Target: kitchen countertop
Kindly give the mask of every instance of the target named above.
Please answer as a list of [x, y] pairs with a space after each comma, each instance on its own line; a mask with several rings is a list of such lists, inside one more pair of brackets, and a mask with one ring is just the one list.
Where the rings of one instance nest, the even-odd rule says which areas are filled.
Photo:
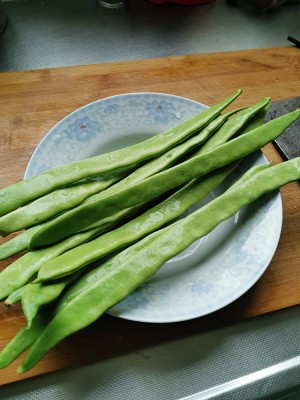
[[[207, 333], [200, 333], [127, 354], [119, 355], [92, 365], [55, 373], [4, 386], [0, 390], [2, 399], [40, 398], [47, 399], [76, 397], [80, 398], [131, 399], [177, 399], [186, 397], [203, 399], [280, 398], [299, 389], [299, 329], [298, 317], [299, 306], [244, 321]], [[286, 36], [293, 34], [299, 37], [299, 4], [287, 4], [269, 14], [260, 15], [248, 13], [234, 5], [221, 1], [206, 6], [187, 8], [172, 6], [158, 7], [141, 1], [134, 7], [133, 2], [129, 3], [127, 12], [119, 15], [104, 15], [98, 10], [96, 15], [93, 1], [84, 8], [81, 2], [58, 2], [3, 2], [9, 18], [7, 30], [0, 36], [0, 71], [13, 71], [62, 66], [101, 63], [185, 54], [280, 46], [287, 45]], [[178, 25], [179, 16], [183, 21]], [[99, 20], [103, 23], [97, 26]]]

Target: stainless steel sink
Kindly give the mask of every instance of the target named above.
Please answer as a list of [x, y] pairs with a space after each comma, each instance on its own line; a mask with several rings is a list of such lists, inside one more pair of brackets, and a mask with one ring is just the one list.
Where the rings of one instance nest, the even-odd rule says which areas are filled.
[[252, 319], [209, 332], [175, 340], [91, 365], [66, 370], [0, 387], [1, 400], [30, 400], [34, 399], [53, 400], [61, 399], [90, 400], [98, 399], [113, 400], [117, 399], [128, 400], [180, 400], [255, 400], [274, 399], [300, 400], [300, 329], [299, 306]]
[[300, 3], [287, 3], [267, 13], [249, 12], [226, 0], [218, 0], [208, 5], [186, 7], [169, 4], [159, 6], [144, 0], [127, 0], [125, 13], [107, 13], [100, 9], [96, 0], [19, 0], [2, 2], [2, 6], [8, 18], [7, 28], [0, 36], [0, 71], [11, 71], [105, 62], [187, 54], [291, 45], [287, 40], [288, 35], [299, 37]]

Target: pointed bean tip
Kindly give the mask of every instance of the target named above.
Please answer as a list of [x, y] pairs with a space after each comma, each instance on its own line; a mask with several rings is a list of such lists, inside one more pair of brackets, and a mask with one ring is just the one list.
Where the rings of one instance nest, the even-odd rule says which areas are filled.
[[27, 371], [26, 370], [26, 369], [23, 368], [22, 365], [17, 368], [17, 372], [18, 374], [22, 374]]
[[287, 116], [291, 116], [294, 120], [298, 120], [296, 119], [299, 118], [300, 114], [300, 109], [295, 109], [294, 111], [290, 111], [289, 113], [283, 115], [282, 117]]
[[27, 317], [27, 321], [26, 328], [27, 330], [31, 328], [32, 322], [32, 318]]
[[31, 283], [36, 284], [37, 283], [41, 283], [42, 281], [41, 277], [37, 276]]
[[300, 115], [300, 108], [299, 108], [295, 110], [294, 113], [298, 118]]
[[243, 92], [243, 90], [242, 89], [238, 89], [235, 94], [236, 97], [240, 96]]

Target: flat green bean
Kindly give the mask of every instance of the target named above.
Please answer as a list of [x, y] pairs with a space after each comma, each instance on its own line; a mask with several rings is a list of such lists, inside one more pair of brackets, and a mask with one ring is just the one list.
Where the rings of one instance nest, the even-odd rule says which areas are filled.
[[300, 110], [297, 110], [275, 119], [258, 128], [251, 131], [211, 150], [188, 160], [148, 178], [141, 182], [132, 185], [118, 192], [95, 201], [83, 204], [70, 211], [69, 211], [58, 217], [36, 233], [31, 240], [30, 247], [35, 249], [52, 244], [81, 230], [93, 223], [93, 221], [101, 219], [127, 208], [156, 198], [169, 190], [173, 189], [191, 180], [202, 176], [216, 169], [245, 156], [262, 147], [277, 137], [292, 123], [300, 116]]
[[[140, 206], [130, 208], [132, 209], [122, 211], [95, 223], [84, 231], [78, 233], [52, 246], [46, 248], [28, 252], [6, 267], [0, 274], [0, 300], [2, 300], [27, 283], [31, 279], [33, 278], [43, 264], [45, 262], [56, 257], [66, 251], [96, 237], [119, 223], [124, 219], [133, 215], [145, 205], [140, 205]], [[28, 232], [34, 228], [31, 229], [23, 233]]]
[[166, 261], [184, 250], [196, 240], [212, 231], [218, 224], [232, 216], [244, 206], [255, 200], [264, 194], [274, 190], [294, 180], [300, 180], [300, 157], [299, 157], [263, 170], [253, 175], [242, 184], [226, 192], [189, 216], [151, 234], [120, 253], [99, 267], [83, 275], [66, 293], [60, 302], [61, 307], [39, 337], [32, 346], [18, 369], [18, 373], [23, 373], [34, 367], [48, 351], [64, 338], [94, 322], [107, 310], [125, 298], [144, 282], [156, 273]]
[[[270, 105], [270, 98], [266, 98], [261, 101], [243, 110], [227, 121], [223, 125], [201, 148], [196, 155], [201, 154], [214, 148], [226, 142], [240, 131], [250, 121], [259, 113], [263, 110]], [[260, 126], [262, 121], [260, 119], [255, 123], [259, 126], [252, 126], [252, 128]], [[249, 126], [246, 131], [250, 131]]]
[[236, 93], [212, 107], [207, 109], [188, 120], [163, 133], [150, 138], [142, 142], [129, 147], [104, 154], [87, 159], [74, 162], [61, 166], [16, 183], [0, 190], [0, 215], [3, 215], [48, 193], [56, 189], [92, 176], [95, 176], [112, 171], [116, 171], [128, 168], [139, 164], [166, 151], [180, 142], [197, 130], [203, 127], [209, 122], [217, 116], [243, 92], [239, 89]]
[[35, 283], [36, 282], [30, 283], [22, 287], [21, 300], [23, 312], [25, 317], [27, 321], [27, 327], [29, 328], [37, 315], [41, 307], [44, 307], [58, 298], [65, 288], [69, 285], [76, 279], [77, 279], [80, 273], [77, 272], [64, 278], [51, 282], [51, 284]]
[[266, 164], [261, 164], [255, 165], [244, 173], [240, 179], [236, 182], [232, 184], [228, 190], [230, 190], [234, 189], [239, 185], [244, 184], [245, 181], [258, 172], [262, 171], [270, 167], [270, 164], [268, 163]]
[[[37, 225], [26, 230], [20, 233], [16, 236], [8, 241], [0, 245], [0, 261], [8, 258], [20, 252], [28, 249], [31, 239], [36, 232], [43, 226], [44, 226], [49, 222], [45, 222], [45, 223]], [[98, 221], [91, 226], [86, 228], [84, 231], [85, 232], [93, 230], [97, 227], [97, 232], [101, 233], [101, 232], [110, 227], [115, 223], [115, 218], [108, 218], [104, 220]], [[91, 234], [93, 235], [96, 234], [96, 231]]]
[[200, 145], [204, 142], [226, 122], [231, 115], [239, 113], [241, 109], [237, 109], [221, 115], [217, 117], [206, 126], [196, 135], [164, 153], [160, 156], [150, 161], [134, 171], [129, 175], [106, 190], [98, 195], [92, 197], [87, 200], [89, 202], [100, 199], [100, 198], [117, 192], [122, 189], [139, 182], [169, 167], [182, 156], [189, 152], [191, 150]]
[[193, 205], [205, 197], [225, 179], [232, 171], [236, 167], [237, 162], [220, 170], [215, 171], [203, 179], [194, 180], [189, 183], [166, 199], [125, 224], [114, 230], [110, 231], [91, 241], [66, 252], [59, 256], [43, 264], [38, 273], [37, 282], [43, 282], [58, 279], [76, 271], [88, 264], [95, 261], [108, 254], [138, 240], [151, 232], [158, 229], [167, 223], [179, 216]]
[[265, 121], [265, 119], [267, 112], [270, 107], [271, 103], [270, 103], [267, 105], [262, 109], [252, 118], [246, 124], [243, 128], [242, 133], [245, 133], [257, 128], [258, 127], [262, 125]]
[[21, 301], [22, 297], [22, 295], [26, 286], [27, 285], [23, 286], [22, 286], [10, 293], [8, 297], [7, 297], [5, 301], [5, 305], [10, 306], [16, 303]]
[[31, 251], [25, 254], [9, 265], [0, 273], [0, 300], [3, 300], [13, 292], [24, 285], [36, 274], [43, 263], [52, 258], [57, 256], [70, 249], [90, 239], [94, 233], [93, 231], [87, 231], [87, 232], [74, 235], [50, 248], [47, 248], [35, 251]]
[[0, 353], [0, 368], [5, 368], [10, 364], [28, 348], [34, 343], [43, 331], [50, 319], [50, 313], [42, 313], [36, 317], [32, 323], [30, 329], [25, 325]]
[[[87, 199], [86, 202], [91, 202], [99, 199], [116, 192], [155, 174], [165, 169], [177, 160], [182, 155], [197, 144], [201, 143], [206, 138], [211, 136], [228, 118], [230, 116], [241, 110], [239, 109], [221, 115], [208, 124], [197, 136], [170, 150], [162, 155], [139, 168], [125, 178], [101, 193]], [[117, 223], [134, 214], [146, 205], [147, 201], [140, 205], [134, 206], [118, 212], [105, 219], [110, 219], [111, 225], [109, 226], [113, 226], [113, 220]], [[83, 228], [82, 231], [96, 227], [101, 226], [101, 219], [87, 228]]]
[[[176, 151], [177, 155], [176, 159], [185, 152], [179, 153], [176, 147], [173, 154], [173, 149], [154, 160], [146, 164], [129, 175], [124, 179], [98, 195], [92, 196], [86, 201], [89, 202], [116, 192], [121, 189], [125, 188], [134, 183], [141, 181], [159, 171], [164, 170], [167, 166], [172, 164], [172, 162], [165, 164], [165, 159], [171, 159], [171, 162], [175, 160], [174, 154]], [[218, 128], [224, 124], [228, 118], [230, 116], [238, 112], [243, 109], [237, 109], [222, 115], [218, 117], [210, 123], [203, 129], [205, 135], [210, 142], [212, 133], [214, 135]], [[111, 216], [111, 220], [115, 220], [116, 222], [121, 221], [128, 216], [136, 213], [142, 206], [134, 206], [119, 212]], [[91, 229], [95, 226], [101, 225], [101, 219], [94, 224], [90, 225], [87, 229]], [[223, 143], [226, 143], [226, 135], [224, 135]], [[222, 143], [220, 139], [218, 144]], [[149, 168], [150, 164], [152, 168]], [[85, 227], [82, 231], [85, 231]], [[158, 163], [154, 162], [157, 160]], [[200, 132], [201, 136], [202, 132]]]
[[111, 185], [122, 177], [90, 182], [84, 182], [76, 184], [60, 189], [54, 191], [36, 200], [5, 215], [0, 218], [0, 231], [3, 236], [13, 232], [39, 224], [67, 210], [71, 209], [84, 201], [88, 197], [103, 190]]
[[29, 246], [31, 239], [36, 232], [41, 228], [42, 224], [41, 225], [33, 227], [25, 231], [20, 233], [16, 236], [8, 241], [0, 245], [0, 260], [3, 260], [8, 258], [22, 251], [26, 250]]

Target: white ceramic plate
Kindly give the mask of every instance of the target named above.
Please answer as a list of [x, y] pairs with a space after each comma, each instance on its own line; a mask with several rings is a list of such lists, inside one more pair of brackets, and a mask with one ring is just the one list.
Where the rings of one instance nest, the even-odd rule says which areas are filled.
[[[131, 320], [156, 323], [182, 321], [206, 315], [228, 305], [246, 292], [262, 275], [271, 261], [277, 246], [281, 231], [282, 219], [282, 206], [280, 194], [276, 192], [265, 196], [243, 209], [233, 217], [222, 223], [208, 235], [196, 242], [182, 253], [165, 264], [160, 271], [125, 300], [109, 310], [110, 314]], [[58, 123], [44, 138], [35, 151], [26, 169], [25, 178], [65, 163], [85, 158], [133, 144], [159, 132], [165, 131], [207, 107], [202, 104], [177, 96], [155, 93], [135, 93], [109, 97], [89, 104], [77, 110]], [[193, 210], [225, 191], [244, 171], [253, 165], [266, 163], [265, 159], [261, 152], [256, 152], [244, 160], [239, 167], [223, 184], [200, 203], [193, 207]]]

